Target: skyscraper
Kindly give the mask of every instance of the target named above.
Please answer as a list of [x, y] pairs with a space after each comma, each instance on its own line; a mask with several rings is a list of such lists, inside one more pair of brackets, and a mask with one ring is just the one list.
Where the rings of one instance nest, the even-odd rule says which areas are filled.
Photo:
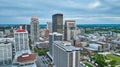
[[29, 50], [29, 46], [28, 37], [28, 33], [25, 29], [24, 31], [20, 25], [20, 30], [16, 30], [14, 33], [15, 41], [15, 52], [25, 50]]
[[32, 43], [40, 41], [39, 40], [39, 21], [37, 16], [32, 16], [31, 21], [31, 39]]
[[52, 32], [56, 32], [61, 33], [63, 32], [63, 14], [54, 14], [52, 17], [52, 25], [53, 29], [52, 27]]
[[79, 60], [80, 62], [79, 57], [80, 53], [79, 48], [77, 48], [73, 46], [71, 46], [71, 43], [66, 41], [54, 41], [53, 44], [53, 48], [52, 46], [53, 52], [53, 61], [56, 67], [79, 67]]
[[76, 37], [77, 34], [76, 29], [76, 24], [74, 20], [67, 20], [65, 21], [64, 32], [64, 40], [67, 41], [74, 41]]

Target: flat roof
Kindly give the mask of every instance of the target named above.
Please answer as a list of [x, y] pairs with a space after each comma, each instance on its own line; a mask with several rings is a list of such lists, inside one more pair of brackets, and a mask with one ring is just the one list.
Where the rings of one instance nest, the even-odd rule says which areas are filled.
[[97, 41], [97, 43], [103, 44], [107, 44], [105, 42]]
[[94, 43], [90, 43], [89, 45], [98, 46], [102, 46], [100, 44]]
[[81, 49], [73, 46], [72, 46], [70, 42], [64, 41], [54, 41], [55, 45], [57, 46], [65, 51], [77, 51]]
[[63, 36], [63, 34], [57, 32], [53, 32], [53, 33], [48, 34], [51, 35]]
[[65, 20], [65, 22], [69, 22], [72, 23], [70, 22], [75, 23], [75, 20]]
[[57, 13], [53, 15], [51, 16], [63, 16], [63, 14], [61, 13]]
[[0, 41], [7, 41], [5, 40], [10, 41], [14, 41], [14, 38], [0, 38]]
[[88, 47], [83, 47], [86, 49], [96, 51], [96, 49]]

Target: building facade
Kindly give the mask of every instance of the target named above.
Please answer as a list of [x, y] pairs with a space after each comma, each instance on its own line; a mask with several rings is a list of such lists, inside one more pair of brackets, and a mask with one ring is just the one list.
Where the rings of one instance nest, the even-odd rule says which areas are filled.
[[49, 36], [49, 48], [51, 56], [52, 54], [52, 49], [53, 41], [62, 41], [63, 39], [63, 35], [59, 33], [55, 32], [54, 33], [50, 33]]
[[63, 14], [54, 14], [52, 17], [52, 32], [64, 33], [63, 32]]
[[49, 33], [52, 33], [52, 23], [51, 22], [47, 22], [47, 28], [49, 31]]
[[65, 21], [64, 32], [64, 40], [67, 41], [74, 41], [76, 38], [77, 32], [76, 28], [76, 24], [74, 20], [67, 20]]
[[8, 65], [12, 63], [12, 43], [6, 43], [8, 42], [4, 43], [0, 43], [0, 65]]
[[79, 55], [80, 57], [79, 53], [80, 55], [79, 49], [72, 46], [71, 47], [71, 43], [70, 42], [62, 41], [54, 41], [53, 45], [52, 49], [53, 47], [53, 61], [56, 67], [79, 67]]
[[14, 48], [15, 46], [15, 52], [25, 50], [29, 50], [29, 45], [28, 32], [27, 31], [20, 28], [20, 30], [17, 30], [14, 32], [15, 44]]
[[0, 31], [0, 38], [3, 38], [4, 37], [3, 32], [4, 31]]
[[40, 41], [39, 40], [39, 21], [37, 16], [32, 16], [31, 21], [31, 32], [30, 30], [31, 35], [31, 39], [32, 43]]

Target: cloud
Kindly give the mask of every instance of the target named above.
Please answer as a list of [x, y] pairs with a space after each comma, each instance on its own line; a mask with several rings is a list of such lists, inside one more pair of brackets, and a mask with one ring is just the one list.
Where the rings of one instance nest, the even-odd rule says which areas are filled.
[[77, 17], [73, 18], [66, 18], [63, 20], [87, 20], [85, 21], [94, 20], [91, 18], [86, 18]]
[[101, 4], [99, 0], [96, 0], [96, 1], [89, 4], [88, 7], [90, 9], [94, 9], [99, 7], [100, 5], [101, 7]]
[[[98, 19], [107, 19], [107, 21], [105, 20], [104, 22], [110, 21], [108, 20], [114, 19], [114, 21], [112, 22], [116, 21], [114, 22], [120, 22], [116, 20], [115, 19], [119, 19], [120, 13], [119, 14], [120, 10], [120, 0], [50, 0], [46, 1], [40, 0], [14, 0], [16, 1], [10, 0], [12, 1], [8, 0], [0, 0], [0, 23], [4, 23], [3, 22], [7, 24], [8, 23], [30, 23], [30, 18], [33, 14], [38, 16], [40, 20], [41, 24], [43, 22], [52, 21], [52, 15], [56, 13], [62, 13], [64, 14], [64, 18], [66, 19], [70, 19], [77, 20], [77, 22], [84, 21], [86, 23], [90, 22], [88, 21], [93, 21], [93, 20], [95, 21], [90, 23], [94, 23], [102, 21], [100, 20]], [[102, 23], [104, 21], [100, 22]]]

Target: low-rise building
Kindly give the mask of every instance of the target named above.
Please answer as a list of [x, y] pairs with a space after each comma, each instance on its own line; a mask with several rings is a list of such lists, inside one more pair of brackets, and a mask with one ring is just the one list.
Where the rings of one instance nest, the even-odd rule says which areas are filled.
[[12, 63], [12, 67], [36, 67], [36, 62], [35, 64], [36, 58], [36, 56], [33, 52], [32, 54], [30, 50], [23, 50], [21, 51], [16, 52], [15, 56]]
[[40, 42], [36, 43], [36, 47], [39, 49], [48, 49], [49, 45], [49, 42], [47, 41], [43, 42]]
[[25, 53], [20, 56], [18, 56], [17, 61], [20, 67], [21, 66], [30, 65], [35, 63], [36, 59], [36, 58], [35, 54], [31, 54]]

